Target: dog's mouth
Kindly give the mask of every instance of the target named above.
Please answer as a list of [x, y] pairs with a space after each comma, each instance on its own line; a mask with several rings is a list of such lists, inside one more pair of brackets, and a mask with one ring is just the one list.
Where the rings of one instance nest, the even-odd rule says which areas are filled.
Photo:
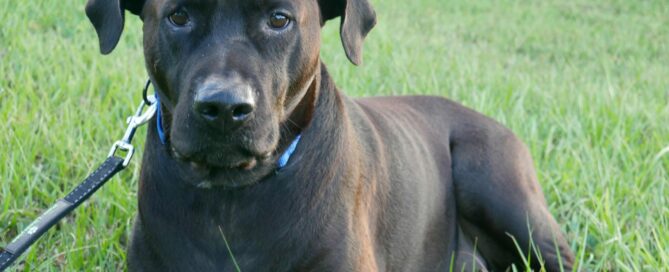
[[258, 180], [258, 175], [262, 175], [272, 164], [273, 152], [254, 152], [246, 151], [233, 154], [226, 153], [225, 155], [213, 153], [205, 155], [193, 156], [186, 156], [173, 147], [170, 150], [172, 157], [178, 161], [188, 170], [189, 176], [188, 181], [194, 185], [201, 188], [210, 188], [216, 186], [221, 186], [235, 188], [252, 184]]
[[173, 147], [171, 149], [171, 153], [174, 158], [185, 163], [188, 163], [195, 171], [199, 172], [209, 170], [214, 170], [218, 169], [223, 170], [230, 170], [251, 171], [257, 166], [259, 162], [266, 162], [271, 156], [272, 152], [263, 152], [256, 154], [251, 154], [251, 152], [244, 152], [250, 154], [245, 156], [234, 156], [236, 159], [223, 159], [223, 156], [212, 155], [208, 156], [186, 156], [184, 155]]

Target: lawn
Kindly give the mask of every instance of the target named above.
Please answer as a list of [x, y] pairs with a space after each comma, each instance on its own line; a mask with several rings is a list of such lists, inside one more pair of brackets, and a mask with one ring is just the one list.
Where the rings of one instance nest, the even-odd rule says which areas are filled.
[[[339, 87], [351, 96], [433, 94], [451, 98], [496, 119], [512, 129], [529, 146], [551, 210], [566, 233], [582, 270], [648, 271], [665, 270], [669, 263], [669, 70], [669, 3], [665, 0], [555, 0], [537, 1], [505, 0], [496, 1], [438, 0], [375, 0], [379, 22], [366, 41], [363, 67], [349, 65], [339, 42], [337, 22], [330, 23], [324, 30], [322, 56]], [[110, 56], [100, 56], [95, 32], [82, 11], [86, 1], [8, 1], [0, 1], [0, 186], [0, 245], [5, 245], [45, 209], [68, 192], [98, 164], [103, 161], [111, 144], [122, 136], [125, 118], [135, 109], [146, 77], [141, 48], [141, 21], [129, 15], [122, 41]], [[109, 271], [125, 269], [125, 248], [136, 209], [136, 191], [139, 166], [137, 158], [129, 168], [34, 245], [22, 260], [18, 270], [41, 271]], [[145, 132], [141, 130], [135, 143], [141, 148]]]

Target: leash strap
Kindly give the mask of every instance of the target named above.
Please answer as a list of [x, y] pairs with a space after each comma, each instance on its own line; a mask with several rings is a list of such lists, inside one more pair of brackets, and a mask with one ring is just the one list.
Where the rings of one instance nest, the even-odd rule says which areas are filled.
[[1, 249], [0, 250], [0, 271], [4, 271], [10, 264], [10, 259], [13, 263], [14, 258], [15, 259], [13, 254], [10, 253]]
[[[90, 175], [78, 186], [64, 198], [58, 201], [41, 215], [26, 228], [13, 240], [4, 249], [0, 248], [0, 272], [6, 269], [38, 239], [61, 219], [71, 212], [91, 196], [110, 179], [117, 173], [127, 167], [134, 154], [134, 148], [131, 143], [137, 128], [148, 122], [155, 115], [157, 107], [153, 96], [147, 97], [145, 93], [150, 81], [145, 88], [142, 102], [137, 109], [134, 115], [127, 119], [128, 126], [122, 139], [114, 143], [106, 160]], [[127, 153], [123, 159], [115, 155], [119, 150]]]
[[39, 238], [48, 230], [92, 195], [118, 172], [124, 169], [124, 159], [115, 156], [111, 156], [78, 186], [63, 199], [59, 200], [41, 215], [26, 228], [0, 253], [0, 271], [4, 271]]

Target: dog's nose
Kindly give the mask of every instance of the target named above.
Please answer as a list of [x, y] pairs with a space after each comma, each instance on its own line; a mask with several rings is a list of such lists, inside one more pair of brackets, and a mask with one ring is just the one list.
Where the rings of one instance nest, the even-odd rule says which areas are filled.
[[228, 128], [235, 128], [242, 124], [249, 119], [255, 109], [255, 102], [250, 88], [246, 86], [235, 86], [223, 89], [212, 86], [208, 86], [197, 91], [194, 100], [193, 110], [204, 120], [215, 125], [223, 125]]

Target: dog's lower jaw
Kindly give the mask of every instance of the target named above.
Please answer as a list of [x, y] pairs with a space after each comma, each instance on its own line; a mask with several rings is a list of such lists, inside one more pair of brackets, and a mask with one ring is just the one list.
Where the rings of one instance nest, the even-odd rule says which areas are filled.
[[188, 159], [172, 148], [164, 156], [176, 164], [183, 179], [190, 185], [197, 188], [202, 189], [222, 188], [223, 189], [238, 189], [254, 185], [271, 176], [279, 170], [278, 160], [283, 154], [295, 138], [296, 135], [290, 132], [286, 132], [285, 139], [280, 140], [275, 150], [258, 156], [253, 156], [243, 160], [230, 166], [218, 166]]
[[[238, 189], [256, 184], [268, 176], [274, 173], [274, 169], [272, 160], [259, 161], [256, 159], [252, 159], [252, 160], [239, 167], [233, 168], [206, 168], [206, 170], [194, 170], [194, 167], [190, 166], [190, 169], [184, 170], [194, 175], [187, 181], [192, 185], [200, 189], [222, 188], [223, 189]], [[197, 168], [202, 168], [202, 166], [198, 166]]]
[[291, 142], [284, 143], [282, 141], [277, 145], [282, 146], [275, 151], [259, 156], [255, 156], [241, 162], [230, 167], [222, 167], [210, 165], [185, 159], [177, 153], [171, 152], [167, 152], [165, 157], [173, 162], [177, 165], [184, 180], [191, 185], [201, 189], [221, 188], [226, 189], [237, 189], [253, 185], [258, 183], [270, 176], [279, 170], [278, 161], [284, 151]]

